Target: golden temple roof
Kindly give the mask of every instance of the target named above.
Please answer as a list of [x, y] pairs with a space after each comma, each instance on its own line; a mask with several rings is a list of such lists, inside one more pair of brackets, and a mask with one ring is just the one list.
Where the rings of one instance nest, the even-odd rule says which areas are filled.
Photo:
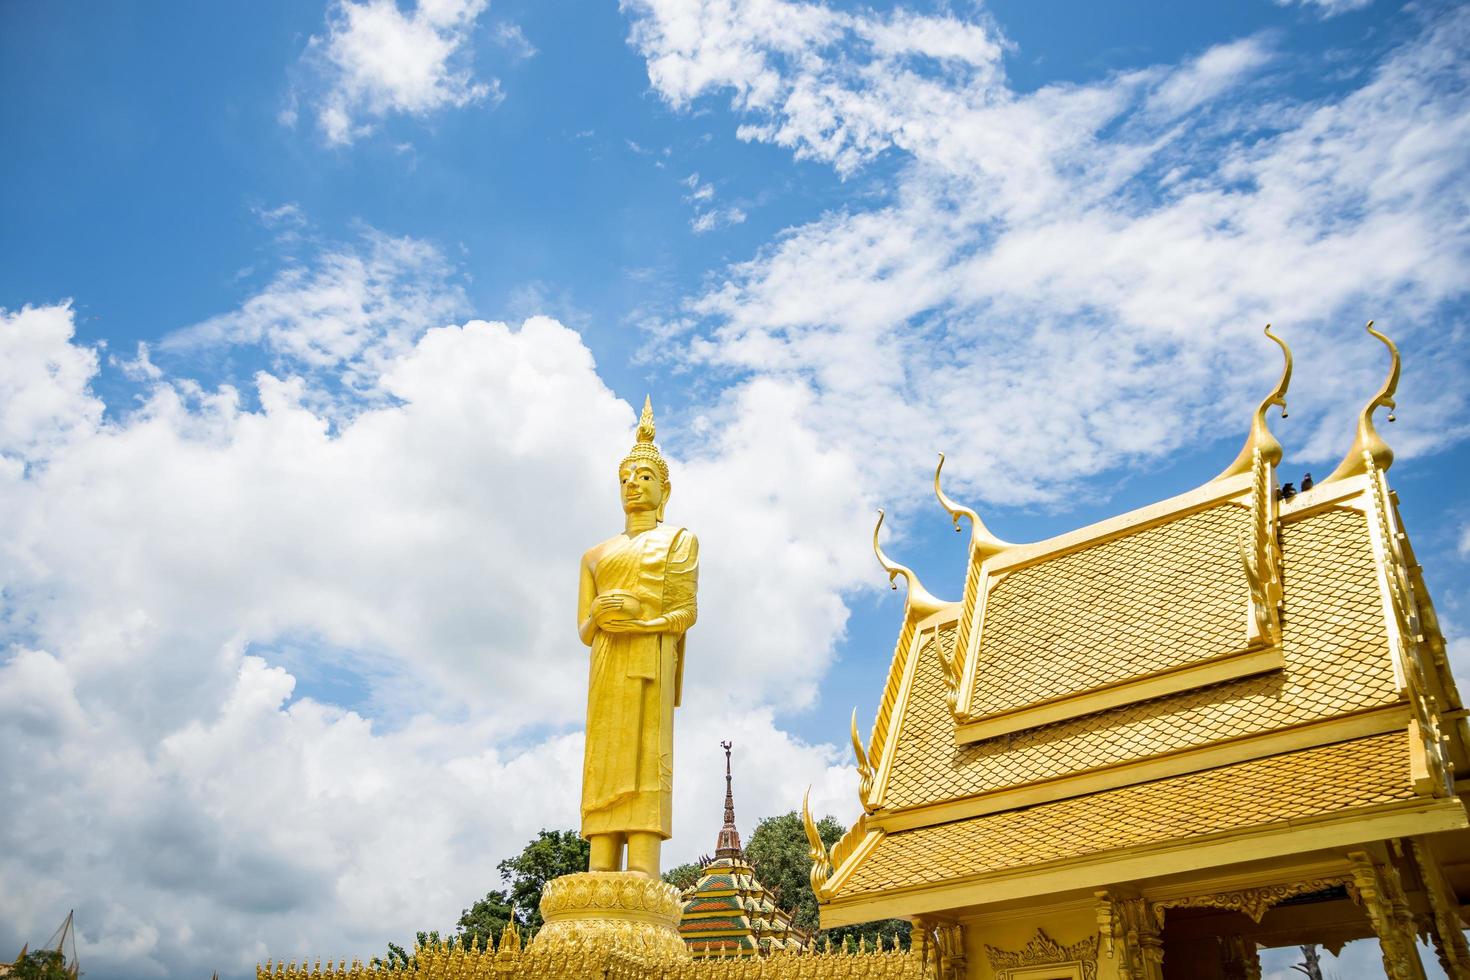
[[[1374, 560], [1365, 515], [1331, 508], [1284, 524], [1282, 535], [1292, 612], [1283, 625], [1284, 669], [1116, 708], [966, 745], [955, 745], [954, 722], [946, 707], [942, 671], [932, 637], [919, 649], [917, 671], [897, 737], [897, 749], [883, 803], [888, 808], [901, 808], [957, 798], [1119, 763], [1158, 753], [1290, 726], [1400, 701], [1390, 659]], [[939, 630], [939, 643], [954, 647], [957, 624]], [[1234, 603], [1238, 629], [1242, 603], [1238, 588]]]
[[[1466, 827], [1465, 809], [1455, 798], [1454, 772], [1470, 772], [1470, 733], [1434, 613], [1385, 474], [1393, 457], [1371, 426], [1374, 408], [1390, 407], [1400, 364], [1393, 346], [1389, 380], [1364, 409], [1351, 457], [1328, 479], [1294, 496], [1282, 492], [1275, 475], [1282, 449], [1265, 423], [1268, 408], [1283, 408], [1293, 366], [1287, 345], [1271, 334], [1285, 356], [1281, 378], [1254, 413], [1245, 446], [1226, 471], [1199, 488], [1045, 541], [1015, 545], [991, 536], [975, 513], [946, 497], [935, 478], [936, 496], [952, 518], [969, 517], [975, 529], [961, 602], [942, 603], [879, 551], [885, 573], [907, 576], [910, 594], [870, 739], [853, 734], [864, 814], [837, 846], [812, 845], [813, 881], [828, 925], [917, 910], [880, 897], [895, 890], [908, 898], [953, 882], [1059, 864], [1067, 867], [1138, 849], [1179, 846], [1199, 838], [1397, 807], [1396, 834]], [[1309, 850], [1323, 845], [1308, 834], [1288, 846]]]
[[1416, 798], [1408, 776], [1408, 736], [1394, 732], [1080, 797], [887, 835], [843, 883], [838, 898], [892, 888], [944, 881], [1130, 847], [1174, 841], [1245, 827], [1324, 816], [1350, 809]]
[[1249, 509], [1235, 504], [1222, 504], [1012, 571], [991, 590], [985, 611], [984, 638], [972, 670], [975, 685], [968, 711], [980, 716], [1112, 684], [1121, 679], [1162, 671], [1242, 647], [1242, 585], [1235, 538], [1249, 530]]

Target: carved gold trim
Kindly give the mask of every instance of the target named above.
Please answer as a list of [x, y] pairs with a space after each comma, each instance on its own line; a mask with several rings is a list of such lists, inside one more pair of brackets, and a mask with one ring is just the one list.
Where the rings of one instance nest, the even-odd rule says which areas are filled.
[[1409, 850], [1424, 886], [1432, 916], [1431, 938], [1441, 967], [1448, 977], [1459, 978], [1470, 976], [1470, 946], [1467, 942], [1458, 910], [1458, 902], [1435, 857], [1426, 844], [1418, 839], [1409, 839]]
[[1434, 651], [1429, 648], [1409, 568], [1401, 545], [1405, 537], [1390, 506], [1386, 475], [1366, 449], [1362, 460], [1372, 500], [1373, 532], [1381, 570], [1380, 582], [1386, 594], [1393, 643], [1404, 690], [1411, 707], [1411, 771], [1417, 791], [1440, 798], [1454, 797], [1454, 765], [1450, 757], [1450, 739], [1442, 720], [1439, 693], [1430, 678], [1428, 664], [1434, 660]]
[[1010, 951], [986, 944], [985, 951], [997, 980], [1012, 980], [1013, 971], [1019, 968], [1034, 966], [1075, 966], [1079, 968], [1082, 980], [1096, 980], [1099, 936], [1092, 935], [1074, 944], [1065, 946], [1055, 941], [1043, 929], [1038, 928], [1035, 936], [1020, 950]]
[[1352, 881], [1349, 877], [1312, 879], [1203, 895], [1184, 896], [1151, 902], [1159, 927], [1163, 927], [1167, 910], [1171, 908], [1215, 908], [1243, 913], [1258, 924], [1272, 907], [1290, 898], [1335, 887], [1351, 885]]
[[1281, 609], [1283, 594], [1281, 570], [1282, 558], [1278, 535], [1278, 509], [1274, 470], [1264, 455], [1257, 449], [1253, 458], [1250, 500], [1251, 526], [1250, 540], [1239, 543], [1242, 564], [1248, 583], [1250, 616], [1248, 620], [1246, 636], [1247, 643], [1279, 644], [1281, 633]]
[[1364, 909], [1379, 940], [1385, 973], [1389, 980], [1424, 980], [1425, 976], [1416, 945], [1416, 929], [1397, 869], [1390, 864], [1379, 864], [1367, 851], [1354, 851], [1347, 855], [1352, 865], [1352, 880], [1349, 887], [1351, 897]]

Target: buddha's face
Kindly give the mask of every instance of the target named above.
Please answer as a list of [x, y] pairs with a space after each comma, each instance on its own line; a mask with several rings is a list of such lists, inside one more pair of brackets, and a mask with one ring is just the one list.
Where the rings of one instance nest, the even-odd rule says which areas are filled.
[[651, 465], [639, 463], [626, 465], [619, 472], [623, 507], [626, 513], [659, 510], [671, 487]]

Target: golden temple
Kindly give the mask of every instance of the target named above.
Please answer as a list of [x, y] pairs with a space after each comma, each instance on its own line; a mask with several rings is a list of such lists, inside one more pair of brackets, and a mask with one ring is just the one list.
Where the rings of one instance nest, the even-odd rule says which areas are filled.
[[1244, 980], [1261, 976], [1258, 948], [1377, 937], [1390, 980], [1423, 980], [1417, 937], [1428, 938], [1447, 977], [1470, 978], [1461, 897], [1470, 892], [1469, 782], [1470, 734], [1437, 621], [1386, 475], [1394, 457], [1374, 427], [1375, 409], [1394, 407], [1399, 352], [1369, 324], [1391, 355], [1390, 377], [1362, 411], [1354, 444], [1332, 475], [1299, 493], [1284, 493], [1275, 473], [1283, 452], [1267, 425], [1267, 409], [1285, 406], [1292, 354], [1276, 336], [1286, 360], [1280, 383], [1257, 408], [1245, 447], [1226, 471], [1196, 490], [1045, 541], [1017, 545], [994, 538], [976, 513], [934, 490], [954, 520], [972, 524], [963, 598], [941, 602], [878, 550], [888, 576], [909, 579], [905, 614], [873, 730], [865, 745], [853, 728], [864, 814], [829, 853], [807, 819], [823, 927], [905, 916], [947, 980]]
[[[1390, 355], [1389, 378], [1361, 411], [1352, 447], [1329, 477], [1294, 494], [1276, 478], [1283, 450], [1267, 424], [1272, 407], [1285, 411], [1292, 352], [1267, 326], [1285, 361], [1280, 380], [1255, 411], [1243, 450], [1217, 477], [1194, 490], [1041, 542], [1011, 544], [992, 535], [976, 512], [948, 498], [935, 471], [934, 492], [955, 523], [970, 521], [968, 566], [960, 600], [942, 601], [873, 543], [888, 578], [908, 580], [903, 620], [869, 738], [851, 724], [863, 814], [830, 849], [803, 807], [823, 928], [900, 916], [913, 922], [913, 949], [800, 950], [785, 920], [782, 948], [760, 957], [753, 922], [768, 912], [745, 875], [727, 769], [727, 816], [714, 864], [686, 896], [656, 878], [669, 784], [663, 761], [694, 607], [696, 542], [688, 532], [659, 529], [670, 485], [646, 406], [638, 444], [621, 469], [629, 527], [585, 556], [579, 631], [596, 656], [630, 650], [638, 671], [592, 673], [583, 832], [602, 841], [591, 871], [551, 882], [541, 904], [548, 925], [526, 949], [509, 929], [496, 950], [423, 950], [403, 971], [426, 977], [779, 978], [901, 980], [1259, 980], [1261, 948], [1376, 939], [1388, 980], [1426, 980], [1419, 941], [1429, 943], [1445, 976], [1470, 980], [1463, 898], [1470, 893], [1470, 776], [1470, 731], [1435, 614], [1387, 476], [1394, 455], [1374, 427], [1377, 409], [1393, 409], [1400, 354], [1369, 324]], [[261, 966], [259, 978], [363, 977], [363, 965], [291, 966]], [[614, 753], [592, 744], [599, 724], [611, 732], [631, 704], [650, 727], [617, 733]], [[602, 581], [599, 554], [627, 553], [620, 580]], [[685, 943], [722, 939], [720, 955], [692, 957]]]

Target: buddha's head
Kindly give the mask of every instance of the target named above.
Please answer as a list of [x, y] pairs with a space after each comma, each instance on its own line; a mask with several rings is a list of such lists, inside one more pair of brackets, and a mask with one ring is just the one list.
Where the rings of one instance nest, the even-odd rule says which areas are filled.
[[656, 467], [646, 462], [628, 461], [621, 466], [619, 474], [621, 498], [625, 512], [654, 511], [658, 519], [662, 522], [664, 508], [671, 486], [668, 480], [663, 478]]
[[620, 493], [625, 513], [653, 511], [658, 521], [664, 521], [664, 509], [671, 491], [668, 467], [654, 442], [655, 429], [650, 399], [646, 398], [638, 429], [635, 446], [619, 466]]

